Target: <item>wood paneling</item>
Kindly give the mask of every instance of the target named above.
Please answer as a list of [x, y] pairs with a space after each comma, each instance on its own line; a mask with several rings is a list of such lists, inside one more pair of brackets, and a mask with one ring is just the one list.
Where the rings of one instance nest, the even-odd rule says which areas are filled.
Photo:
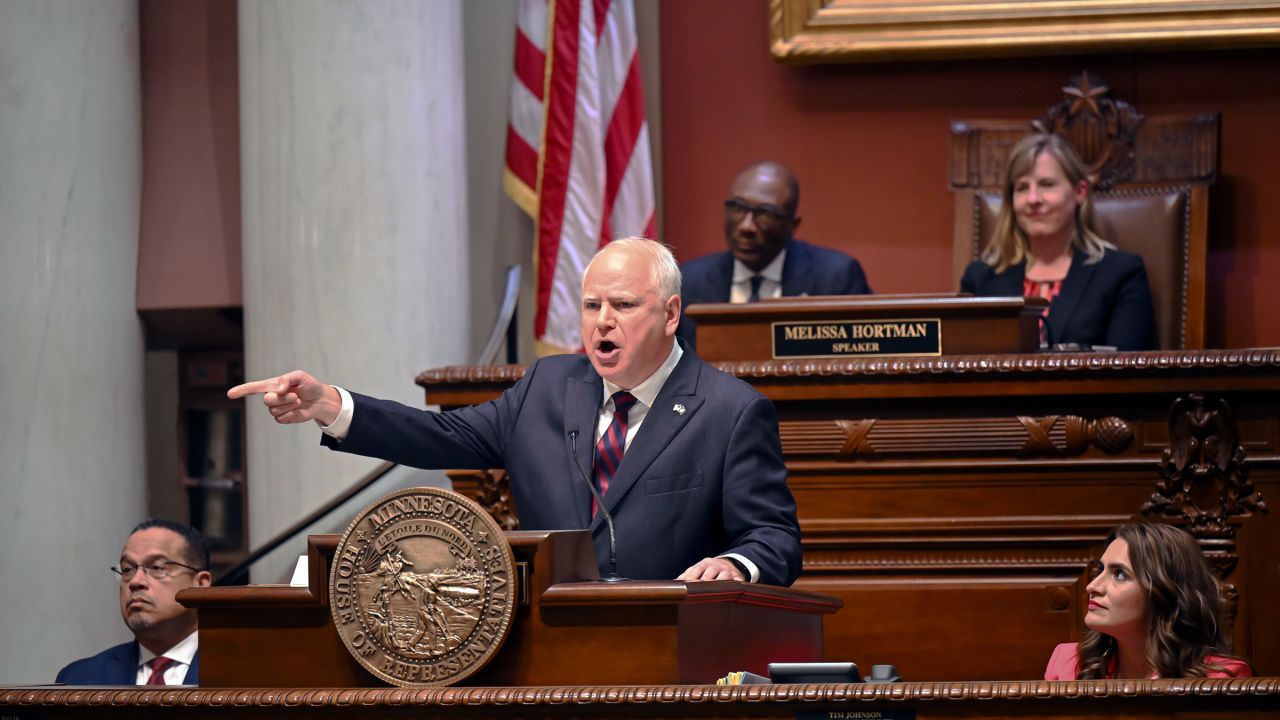
[[[825, 655], [830, 660], [893, 664], [910, 680], [978, 680], [1039, 678], [1055, 644], [1080, 638], [1086, 565], [1101, 553], [1105, 534], [1178, 484], [1174, 465], [1193, 448], [1213, 445], [1186, 430], [1191, 409], [1225, 429], [1216, 442], [1246, 453], [1239, 469], [1226, 471], [1206, 464], [1192, 484], [1207, 511], [1224, 491], [1273, 500], [1280, 492], [1280, 350], [1252, 350], [793, 361], [747, 361], [719, 363], [769, 396], [778, 408], [783, 448], [803, 533], [804, 571], [796, 586], [841, 598], [845, 608], [825, 621]], [[1279, 626], [1270, 609], [1280, 605], [1280, 521], [1244, 505], [1217, 528], [1208, 520], [1198, 533], [1211, 563], [1222, 572], [1236, 608], [1232, 631], [1237, 651], [1251, 657], [1259, 674], [1280, 674]], [[478, 400], [521, 375], [518, 368], [432, 370], [420, 376], [430, 402], [452, 407], [457, 399]], [[1189, 525], [1195, 514], [1172, 506], [1175, 521]], [[1217, 415], [1221, 399], [1231, 413]], [[1147, 513], [1159, 520], [1158, 502]]]

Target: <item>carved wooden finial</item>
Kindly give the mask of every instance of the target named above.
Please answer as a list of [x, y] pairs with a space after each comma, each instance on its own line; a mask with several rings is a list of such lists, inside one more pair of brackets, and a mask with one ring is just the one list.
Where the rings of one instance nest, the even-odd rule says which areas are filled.
[[1133, 177], [1136, 163], [1135, 157], [1136, 135], [1144, 117], [1129, 104], [1114, 98], [1109, 87], [1103, 79], [1085, 71], [1071, 79], [1071, 83], [1062, 88], [1063, 98], [1049, 109], [1045, 116], [1032, 123], [1039, 132], [1058, 134], [1068, 140], [1088, 168], [1090, 177], [1097, 189], [1106, 190]]

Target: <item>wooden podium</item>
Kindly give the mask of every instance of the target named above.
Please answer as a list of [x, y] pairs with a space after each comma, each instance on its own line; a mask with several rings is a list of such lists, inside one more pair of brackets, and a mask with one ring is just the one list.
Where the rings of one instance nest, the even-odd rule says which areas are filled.
[[[463, 684], [474, 686], [517, 686], [709, 683], [731, 671], [746, 670], [765, 675], [768, 662], [822, 660], [823, 615], [839, 610], [842, 601], [814, 593], [736, 582], [685, 583], [664, 581], [600, 582], [589, 534], [585, 531], [508, 532], [520, 577], [520, 598], [508, 638], [490, 663]], [[349, 687], [385, 685], [352, 659], [335, 630], [328, 602], [328, 574], [338, 535], [313, 535], [309, 540], [309, 587], [263, 586], [191, 588], [179, 592], [178, 601], [199, 611], [201, 687]]]
[[[887, 295], [778, 298], [750, 304], [719, 303], [690, 305], [686, 314], [697, 323], [697, 355], [709, 362], [814, 358], [853, 359], [872, 357], [937, 356], [963, 354], [1035, 352], [1039, 347], [1039, 317], [1049, 304], [1041, 298], [940, 295]], [[927, 331], [924, 338], [907, 337], [917, 326]]]

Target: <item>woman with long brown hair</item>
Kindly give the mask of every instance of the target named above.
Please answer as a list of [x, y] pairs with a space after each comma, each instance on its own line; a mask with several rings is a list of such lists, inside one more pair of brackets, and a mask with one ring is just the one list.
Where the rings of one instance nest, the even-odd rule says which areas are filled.
[[1025, 137], [1012, 148], [1005, 171], [1003, 202], [992, 237], [979, 259], [969, 264], [961, 281], [961, 291], [981, 296], [1039, 296], [1051, 301], [1041, 340], [1050, 345], [1069, 343], [1129, 350], [1153, 349], [1156, 345], [1153, 305], [1145, 267], [1139, 256], [1121, 251], [1101, 235], [1094, 221], [1087, 170], [1067, 141], [1055, 134], [1038, 134]]
[[1220, 589], [1196, 540], [1188, 533], [1170, 525], [1140, 522], [1120, 526], [1111, 531], [1099, 570], [1087, 587], [1088, 607], [1084, 620], [1088, 629], [1082, 642], [1061, 644], [1054, 651], [1045, 672], [1045, 680], [1128, 678], [1251, 677], [1250, 664], [1225, 652], [1226, 643], [1222, 633]]

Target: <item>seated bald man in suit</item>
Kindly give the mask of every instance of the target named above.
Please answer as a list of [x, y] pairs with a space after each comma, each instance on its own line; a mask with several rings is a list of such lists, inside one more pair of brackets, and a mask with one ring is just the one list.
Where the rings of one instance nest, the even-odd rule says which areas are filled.
[[[725, 202], [725, 234], [728, 250], [694, 259], [682, 265], [683, 283], [681, 295], [684, 308], [697, 303], [743, 303], [785, 296], [871, 294], [871, 290], [859, 261], [841, 252], [809, 244], [792, 237], [801, 220], [798, 214], [799, 184], [789, 169], [775, 162], [760, 162], [747, 167], [735, 179]], [[685, 316], [679, 325], [678, 336], [693, 345], [697, 323]]]
[[178, 591], [188, 587], [208, 587], [211, 582], [208, 547], [200, 531], [184, 523], [154, 518], [140, 523], [131, 533], [122, 551], [118, 567], [111, 568], [121, 577], [119, 587], [121, 615], [136, 640], [112, 647], [94, 656], [71, 663], [58, 673], [55, 682], [76, 685], [198, 685], [198, 639], [196, 611], [183, 606], [174, 599]]
[[595, 483], [616, 526], [618, 573], [631, 579], [742, 580], [788, 586], [799, 575], [801, 555], [794, 500], [787, 485], [773, 403], [742, 381], [707, 365], [674, 336], [680, 316], [680, 270], [668, 248], [650, 239], [626, 238], [606, 245], [591, 261], [583, 277], [581, 307], [583, 354], [545, 357], [529, 367], [521, 380], [494, 401], [439, 414], [361, 395], [320, 382], [302, 370], [241, 385], [227, 392], [232, 399], [259, 392], [277, 423], [319, 422], [326, 447], [422, 468], [506, 468], [523, 530], [590, 528], [602, 574], [609, 569], [609, 540], [587, 482]]

